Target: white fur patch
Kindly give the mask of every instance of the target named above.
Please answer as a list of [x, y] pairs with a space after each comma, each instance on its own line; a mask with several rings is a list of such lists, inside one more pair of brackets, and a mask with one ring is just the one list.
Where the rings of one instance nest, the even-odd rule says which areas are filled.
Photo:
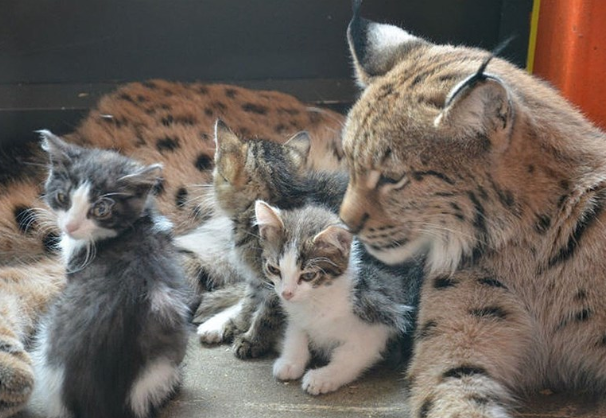
[[282, 297], [283, 292], [290, 292], [294, 295], [289, 301], [295, 301], [300, 298], [299, 291], [299, 285], [298, 283], [301, 272], [297, 262], [298, 256], [298, 252], [296, 247], [296, 243], [293, 243], [285, 252], [283, 257], [280, 260], [281, 280], [277, 283], [275, 288], [279, 296]]
[[165, 359], [161, 359], [156, 361], [145, 368], [133, 385], [130, 395], [130, 404], [131, 408], [137, 417], [147, 417], [150, 411], [151, 407], [157, 407], [173, 392], [180, 381], [180, 377], [179, 368], [170, 361]]
[[171, 221], [167, 218], [165, 216], [157, 215], [153, 218], [154, 222], [153, 230], [154, 232], [169, 233], [172, 231], [173, 225]]
[[238, 274], [243, 277], [252, 277], [251, 272], [241, 260], [234, 247], [232, 237], [233, 223], [227, 216], [221, 215], [215, 215], [213, 218], [207, 221], [202, 225], [186, 235], [175, 237], [175, 244], [179, 247], [192, 252], [196, 254], [201, 264], [210, 267], [229, 264], [230, 268], [236, 269]]
[[404, 43], [413, 41], [419, 39], [404, 30], [396, 26], [387, 24], [372, 23], [369, 28], [368, 35], [368, 39], [370, 42], [370, 50], [383, 50], [387, 48], [394, 48]]
[[168, 288], [166, 285], [162, 284], [151, 292], [150, 297], [151, 307], [151, 311], [155, 313], [162, 318], [171, 321], [178, 319], [173, 316], [173, 312], [177, 310], [179, 318], [186, 318], [188, 314], [189, 309], [185, 303], [183, 303], [183, 298], [178, 291]]
[[64, 261], [66, 264], [74, 254], [80, 249], [88, 245], [89, 242], [99, 239], [113, 237], [117, 235], [115, 231], [99, 227], [94, 221], [88, 218], [88, 214], [90, 209], [90, 183], [86, 182], [70, 193], [70, 197], [71, 205], [68, 211], [57, 211], [57, 224], [63, 234], [60, 244]]
[[46, 328], [42, 325], [37, 338], [36, 349], [32, 352], [32, 357], [34, 365], [35, 383], [30, 402], [36, 409], [43, 409], [47, 417], [52, 418], [64, 418], [71, 417], [63, 402], [62, 397], [62, 391], [64, 379], [64, 369], [61, 367], [49, 365], [46, 358], [47, 336]]
[[90, 209], [90, 183], [86, 182], [70, 193], [70, 206], [67, 212], [63, 211], [59, 211], [57, 221], [59, 227], [61, 231], [69, 235], [74, 239], [88, 239], [91, 231], [95, 225], [91, 220], [87, 219], [87, 215]]
[[238, 316], [242, 308], [242, 302], [240, 302], [235, 305], [213, 316], [198, 327], [197, 332], [202, 342], [209, 344], [214, 344], [221, 343], [225, 327], [230, 321]]

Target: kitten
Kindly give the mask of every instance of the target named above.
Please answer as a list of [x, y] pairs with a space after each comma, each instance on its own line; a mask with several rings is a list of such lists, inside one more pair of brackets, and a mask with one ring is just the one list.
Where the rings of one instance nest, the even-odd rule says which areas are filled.
[[[313, 395], [334, 391], [358, 378], [361, 373], [379, 361], [387, 351], [389, 341], [411, 330], [414, 319], [411, 304], [415, 303], [416, 292], [411, 292], [404, 278], [380, 269], [371, 263], [364, 263], [351, 234], [339, 224], [338, 216], [322, 207], [312, 205], [293, 210], [280, 210], [258, 200], [255, 206], [256, 222], [259, 229], [263, 268], [266, 277], [270, 280], [287, 314], [287, 325], [282, 353], [274, 364], [273, 375], [280, 380], [293, 380], [302, 377], [302, 388]], [[329, 360], [326, 366], [304, 372], [311, 357], [310, 348]]]
[[[197, 330], [203, 343], [218, 343], [234, 339], [234, 354], [240, 358], [258, 357], [273, 348], [283, 330], [284, 316], [277, 297], [267, 286], [263, 276], [257, 229], [253, 224], [255, 200], [262, 199], [284, 208], [301, 206], [310, 201], [325, 202], [336, 211], [347, 186], [347, 174], [329, 173], [308, 173], [306, 167], [306, 160], [310, 146], [310, 139], [305, 133], [297, 135], [283, 145], [259, 139], [242, 141], [222, 122], [218, 120], [215, 132], [216, 149], [213, 175], [214, 193], [217, 206], [232, 226], [232, 234], [225, 246], [226, 253], [231, 252], [232, 264], [241, 264], [240, 270], [247, 283], [245, 295], [240, 302], [204, 322]], [[215, 297], [212, 293], [203, 296], [201, 310], [213, 311], [208, 305], [223, 306], [221, 293]], [[196, 241], [215, 240], [219, 238], [198, 236]]]
[[62, 232], [61, 248], [67, 268], [67, 286], [43, 321], [35, 356], [37, 380], [33, 399], [45, 407], [49, 417], [116, 418], [139, 418], [153, 416], [158, 408], [174, 393], [180, 382], [179, 366], [185, 354], [187, 341], [187, 316], [185, 280], [177, 262], [173, 246], [170, 223], [156, 212], [150, 191], [157, 181], [161, 169], [159, 165], [144, 166], [115, 152], [81, 147], [69, 144], [47, 131], [41, 131], [43, 148], [50, 157], [50, 170], [45, 186], [45, 200], [57, 216], [57, 223]]

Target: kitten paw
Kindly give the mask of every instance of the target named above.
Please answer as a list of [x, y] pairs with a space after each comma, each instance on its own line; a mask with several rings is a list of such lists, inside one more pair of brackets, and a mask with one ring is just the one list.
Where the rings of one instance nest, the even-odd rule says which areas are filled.
[[303, 374], [305, 370], [305, 364], [298, 364], [295, 362], [280, 357], [274, 362], [273, 369], [273, 375], [278, 379], [283, 381], [299, 379]]
[[231, 320], [224, 322], [216, 320], [215, 316], [198, 326], [197, 331], [201, 343], [210, 345], [215, 344], [227, 343], [233, 340], [235, 335], [239, 334], [239, 330]]
[[234, 353], [238, 358], [243, 359], [257, 358], [265, 354], [269, 351], [268, 345], [258, 341], [249, 341], [245, 335], [239, 335], [235, 340], [233, 346]]
[[223, 342], [223, 332], [220, 330], [210, 328], [206, 326], [205, 322], [198, 327], [197, 332], [198, 336], [201, 343], [210, 345], [215, 344], [219, 344]]
[[235, 337], [242, 334], [243, 332], [235, 323], [232, 319], [227, 324], [226, 322], [223, 332], [223, 339], [225, 342], [229, 342], [234, 341]]
[[30, 358], [20, 345], [12, 344], [4, 341], [0, 341], [0, 417], [2, 418], [11, 416], [20, 410], [24, 408], [31, 394], [34, 383], [34, 376]]
[[310, 370], [303, 376], [302, 385], [303, 390], [312, 395], [319, 395], [335, 391], [343, 384], [336, 380], [334, 374], [326, 371], [327, 370], [320, 369]]

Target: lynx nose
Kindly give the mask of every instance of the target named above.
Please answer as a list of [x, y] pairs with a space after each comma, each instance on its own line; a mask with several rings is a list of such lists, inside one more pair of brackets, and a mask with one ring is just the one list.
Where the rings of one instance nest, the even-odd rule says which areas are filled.
[[294, 295], [292, 291], [290, 291], [284, 290], [282, 293], [282, 297], [286, 300], [290, 300]]

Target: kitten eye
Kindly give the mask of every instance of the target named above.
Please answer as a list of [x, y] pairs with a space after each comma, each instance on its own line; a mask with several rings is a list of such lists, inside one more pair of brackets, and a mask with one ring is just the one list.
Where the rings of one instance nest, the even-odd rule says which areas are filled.
[[271, 264], [267, 263], [266, 266], [267, 271], [270, 273], [270, 274], [279, 276], [280, 274], [280, 269]]
[[108, 218], [111, 214], [113, 206], [115, 202], [111, 199], [107, 198], [104, 198], [99, 200], [95, 203], [91, 209], [91, 215], [98, 219], [103, 219]]
[[59, 202], [61, 204], [66, 204], [67, 200], [67, 196], [62, 192], [58, 191], [60, 192], [57, 192], [55, 197], [58, 203]]
[[308, 282], [311, 281], [317, 277], [318, 273], [319, 272], [309, 272], [301, 274], [300, 278], [304, 281]]

